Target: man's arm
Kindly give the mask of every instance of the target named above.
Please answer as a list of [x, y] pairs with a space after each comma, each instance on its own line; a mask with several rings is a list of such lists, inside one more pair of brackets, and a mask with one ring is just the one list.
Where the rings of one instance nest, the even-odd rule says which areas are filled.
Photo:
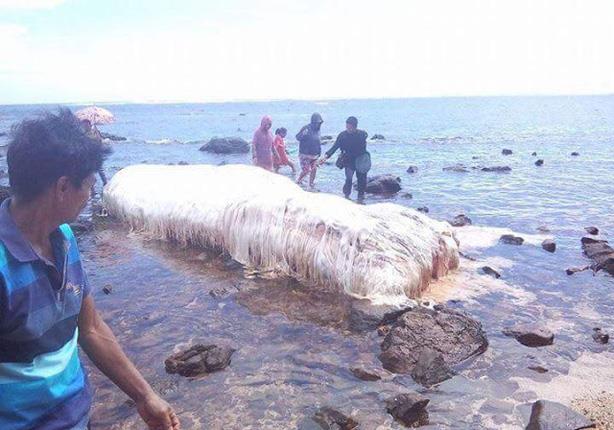
[[139, 413], [150, 429], [176, 430], [180, 429], [179, 420], [170, 406], [155, 393], [125, 354], [111, 330], [98, 314], [92, 297], [87, 295], [83, 302], [78, 322], [79, 332], [79, 344], [96, 366], [113, 382], [135, 402]]
[[340, 133], [337, 137], [335, 142], [333, 146], [327, 151], [325, 152], [325, 156], [321, 159], [320, 164], [322, 164], [334, 154], [340, 147], [342, 139], [342, 133]]

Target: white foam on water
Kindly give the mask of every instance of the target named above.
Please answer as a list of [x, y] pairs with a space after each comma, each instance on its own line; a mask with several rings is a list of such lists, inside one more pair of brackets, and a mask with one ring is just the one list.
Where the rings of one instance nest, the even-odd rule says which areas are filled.
[[318, 284], [339, 288], [352, 296], [368, 298], [376, 302], [397, 304], [420, 295], [432, 280], [441, 277], [459, 265], [458, 243], [450, 224], [436, 221], [415, 210], [391, 203], [385, 203], [362, 206], [331, 194], [306, 192], [287, 178], [253, 166], [235, 165], [220, 166], [198, 165], [183, 166], [137, 165], [125, 168], [116, 174], [105, 188], [104, 197], [108, 211], [131, 225], [133, 229], [186, 244], [224, 249], [238, 262], [264, 272], [275, 272], [294, 277], [307, 284]]
[[496, 245], [502, 235], [509, 234], [522, 237], [526, 244], [540, 246], [544, 239], [552, 239], [552, 235], [518, 233], [508, 228], [491, 227], [471, 225], [455, 228], [455, 233], [461, 244], [461, 251], [467, 251], [488, 248]]

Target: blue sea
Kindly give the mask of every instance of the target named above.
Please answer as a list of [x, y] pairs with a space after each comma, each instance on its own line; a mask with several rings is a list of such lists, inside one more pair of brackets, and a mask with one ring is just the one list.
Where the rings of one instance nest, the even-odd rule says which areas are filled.
[[[401, 178], [402, 192], [394, 196], [368, 196], [366, 203], [389, 201], [415, 208], [428, 206], [431, 217], [445, 221], [463, 212], [473, 220], [475, 236], [486, 237], [498, 228], [508, 228], [521, 236], [538, 237], [545, 226], [558, 246], [552, 255], [531, 242], [519, 247], [495, 243], [466, 250], [472, 257], [498, 267], [502, 279], [476, 287], [482, 275], [450, 281], [445, 294], [432, 294], [480, 319], [491, 342], [488, 351], [457, 370], [459, 375], [430, 390], [416, 385], [409, 376], [388, 374], [381, 382], [358, 381], [347, 369], [356, 365], [382, 369], [377, 357], [381, 340], [375, 333], [357, 334], [346, 329], [347, 303], [337, 292], [314, 291], [291, 282], [247, 279], [241, 271], [227, 269], [218, 256], [153, 241], [111, 222], [82, 237], [81, 244], [99, 308], [130, 355], [157, 390], [176, 407], [186, 429], [313, 428], [309, 418], [318, 407], [330, 405], [353, 416], [367, 429], [403, 428], [386, 413], [382, 399], [401, 391], [418, 391], [429, 398], [430, 428], [522, 428], [526, 404], [543, 397], [569, 404], [595, 387], [614, 394], [614, 383], [602, 375], [614, 366], [614, 348], [595, 343], [590, 335], [596, 326], [614, 335], [614, 278], [604, 273], [581, 272], [568, 277], [565, 268], [591, 264], [582, 253], [580, 242], [588, 225], [600, 228], [599, 238], [614, 241], [614, 96], [509, 97], [260, 102], [254, 103], [103, 105], [116, 115], [116, 123], [99, 128], [129, 140], [112, 144], [114, 152], [105, 164], [109, 176], [128, 165], [139, 163], [250, 163], [250, 155], [217, 155], [198, 151], [202, 143], [215, 136], [239, 136], [249, 141], [264, 114], [273, 117], [273, 128], [287, 127], [289, 153], [297, 159], [297, 148], [293, 137], [315, 111], [325, 118], [321, 134], [334, 136], [343, 130], [346, 117], [353, 114], [369, 135], [382, 134], [386, 140], [368, 141], [373, 163], [371, 175], [390, 173]], [[238, 349], [228, 370], [191, 381], [165, 374], [163, 360], [180, 346], [193, 341], [227, 342]], [[134, 407], [94, 369], [90, 377], [97, 388], [93, 429], [142, 429]], [[554, 346], [529, 349], [500, 333], [503, 327], [516, 322], [540, 322], [555, 331]], [[7, 132], [15, 122], [56, 106], [0, 106], [0, 133]], [[318, 170], [317, 192], [341, 194], [344, 177], [332, 164]], [[483, 172], [481, 167], [510, 166], [509, 173]], [[445, 166], [463, 164], [467, 172], [444, 171]], [[221, 298], [208, 293], [221, 287], [229, 292]], [[539, 365], [550, 370], [539, 374], [527, 367]], [[112, 284], [114, 293], [105, 296], [101, 288]], [[408, 166], [417, 166], [417, 173], [406, 173]], [[6, 171], [5, 158], [0, 158], [0, 169]], [[0, 146], [8, 142], [7, 137], [0, 137]]]

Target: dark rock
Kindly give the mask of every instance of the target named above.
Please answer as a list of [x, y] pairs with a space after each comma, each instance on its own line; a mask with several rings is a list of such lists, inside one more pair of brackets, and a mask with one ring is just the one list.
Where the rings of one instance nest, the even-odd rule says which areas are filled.
[[224, 254], [223, 258], [223, 262], [225, 269], [231, 271], [242, 270], [244, 266], [239, 262], [233, 259], [230, 255], [226, 254]]
[[479, 156], [472, 156], [472, 160], [476, 160], [480, 158]]
[[512, 150], [508, 149], [503, 149], [502, 152], [503, 155], [510, 155], [514, 152]]
[[373, 381], [380, 380], [381, 376], [372, 371], [369, 371], [363, 368], [362, 368], [355, 367], [350, 369], [353, 375], [360, 379], [364, 381]]
[[501, 276], [500, 273], [488, 266], [485, 266], [481, 268], [481, 269], [484, 274], [491, 276], [498, 279]]
[[418, 207], [416, 210], [423, 213], [429, 213], [429, 208], [425, 206], [421, 207]]
[[598, 235], [599, 233], [599, 229], [593, 226], [587, 226], [589, 227], [585, 227], [585, 231], [589, 234], [594, 235]]
[[568, 275], [572, 275], [576, 273], [588, 270], [591, 267], [587, 266], [582, 266], [584, 267], [575, 267], [567, 268], [566, 270], [566, 274]]
[[113, 288], [112, 285], [107, 285], [103, 287], [102, 290], [104, 293], [104, 294], [108, 295], [112, 293]]
[[461, 164], [458, 164], [446, 167], [445, 167], [441, 170], [445, 171], [454, 172], [465, 173], [469, 172], [468, 168], [465, 165]]
[[410, 199], [414, 198], [412, 194], [408, 192], [405, 192], [400, 194], [400, 197]]
[[607, 344], [609, 341], [609, 334], [602, 331], [601, 328], [594, 328], [593, 331], [592, 337], [595, 342], [603, 344]]
[[369, 299], [353, 299], [351, 305], [349, 316], [349, 329], [355, 332], [362, 332], [374, 330], [382, 325], [391, 324], [396, 321], [398, 317], [412, 309], [408, 307], [400, 308], [389, 305], [374, 305]]
[[592, 268], [595, 272], [603, 270], [614, 276], [614, 249], [610, 247], [607, 241], [603, 240], [598, 240], [588, 237], [583, 237], [581, 241], [584, 254], [589, 258], [594, 261]]
[[220, 299], [225, 297], [229, 295], [230, 293], [231, 292], [227, 289], [223, 287], [219, 287], [213, 289], [209, 291], [209, 295], [213, 297], [213, 298]]
[[559, 403], [545, 400], [537, 400], [532, 406], [530, 418], [525, 430], [576, 430], [589, 428], [593, 428], [594, 424], [586, 417]]
[[521, 237], [515, 236], [511, 234], [506, 234], [501, 236], [499, 240], [501, 243], [513, 245], [521, 245], [524, 243], [524, 239]]
[[399, 394], [386, 400], [386, 408], [388, 413], [393, 416], [396, 420], [409, 427], [417, 427], [429, 424], [429, 417], [426, 408], [430, 400], [416, 393], [407, 393], [403, 394]]
[[474, 257], [464, 253], [461, 251], [459, 251], [459, 255], [462, 257], [467, 259], [471, 261], [477, 261], [477, 258]]
[[377, 332], [378, 336], [384, 337], [385, 336], [390, 332], [391, 326], [389, 325], [382, 325], [377, 328]]
[[552, 345], [554, 340], [554, 334], [546, 328], [531, 324], [518, 324], [518, 325], [506, 328], [503, 330], [503, 334], [507, 336], [513, 337], [520, 343], [529, 347], [538, 347]]
[[553, 240], [547, 239], [543, 241], [541, 246], [542, 246], [543, 249], [549, 252], [554, 253], [556, 249], [556, 244]]
[[416, 364], [413, 368], [410, 373], [414, 381], [426, 387], [432, 386], [451, 378], [455, 375], [455, 372], [449, 368], [448, 364], [444, 360], [442, 354], [436, 351], [428, 349], [423, 349], [419, 356]]
[[0, 184], [0, 203], [4, 201], [6, 199], [10, 197], [10, 187], [6, 186], [1, 186]]
[[485, 167], [481, 168], [482, 171], [487, 172], [491, 172], [506, 173], [511, 171], [512, 169], [508, 166], [494, 166], [490, 167]]
[[392, 194], [396, 193], [401, 190], [401, 180], [399, 177], [389, 174], [382, 175], [378, 175], [370, 178], [369, 179], [366, 186], [366, 192], [374, 194]]
[[126, 137], [114, 135], [109, 133], [104, 132], [100, 132], [101, 136], [103, 139], [107, 139], [113, 141], [126, 141], [127, 139]]
[[473, 224], [470, 218], [463, 214], [460, 214], [455, 216], [452, 220], [448, 221], [451, 225], [456, 227], [460, 227]]
[[314, 421], [319, 424], [322, 429], [329, 430], [351, 430], [359, 427], [359, 423], [351, 418], [332, 408], [328, 407], [323, 407], [316, 412], [313, 418]]
[[385, 369], [398, 373], [410, 373], [417, 364], [423, 350], [431, 350], [441, 354], [446, 365], [453, 366], [475, 355], [480, 354], [487, 349], [488, 341], [480, 323], [461, 311], [451, 309], [440, 306], [436, 306], [434, 310], [421, 307], [402, 314], [396, 321], [384, 339], [381, 345], [382, 352], [379, 356]]
[[383, 135], [379, 134], [374, 134], [371, 138], [371, 140], [385, 140], [385, 137]]
[[542, 166], [544, 164], [544, 160], [542, 159], [538, 159], [535, 163], [536, 166]]
[[550, 230], [547, 226], [543, 225], [537, 227], [537, 231], [541, 232], [542, 233], [549, 233], [550, 231]]
[[530, 366], [527, 368], [541, 374], [549, 372], [547, 371], [549, 370], [541, 366]]
[[165, 360], [165, 368], [168, 373], [191, 377], [222, 370], [228, 366], [231, 361], [231, 356], [236, 350], [226, 346], [208, 345], [197, 344], [184, 351], [172, 355]]
[[537, 154], [538, 153], [534, 152], [530, 155], [535, 156], [537, 156]]
[[205, 151], [220, 154], [243, 153], [248, 153], [250, 149], [249, 143], [243, 139], [238, 137], [232, 137], [228, 138], [213, 138], [199, 149], [202, 151]]
[[418, 167], [416, 166], [409, 166], [406, 171], [406, 172], [411, 174], [419, 172], [418, 171]]
[[571, 156], [578, 156], [581, 155], [577, 152], [573, 152], [572, 151]]
[[189, 165], [189, 163], [185, 161], [180, 161], [176, 164], [181, 165]]

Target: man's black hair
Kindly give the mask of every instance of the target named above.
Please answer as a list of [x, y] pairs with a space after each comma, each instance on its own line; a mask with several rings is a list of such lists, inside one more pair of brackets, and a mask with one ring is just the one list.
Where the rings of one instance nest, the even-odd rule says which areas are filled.
[[357, 127], [358, 123], [357, 117], [351, 116], [347, 118], [346, 123], [349, 124], [354, 125], [352, 126]]
[[287, 134], [287, 129], [284, 127], [280, 127], [282, 128], [277, 128], [275, 132], [276, 135]]
[[33, 119], [26, 119], [15, 125], [11, 131], [11, 138], [7, 153], [7, 159], [9, 178], [12, 194], [25, 201], [30, 201], [43, 193], [62, 176], [67, 176], [75, 187], [80, 187], [87, 176], [101, 169], [103, 161], [110, 152], [110, 148], [99, 141], [89, 138], [84, 132], [79, 121], [68, 108], [60, 108], [57, 113], [46, 112]]

